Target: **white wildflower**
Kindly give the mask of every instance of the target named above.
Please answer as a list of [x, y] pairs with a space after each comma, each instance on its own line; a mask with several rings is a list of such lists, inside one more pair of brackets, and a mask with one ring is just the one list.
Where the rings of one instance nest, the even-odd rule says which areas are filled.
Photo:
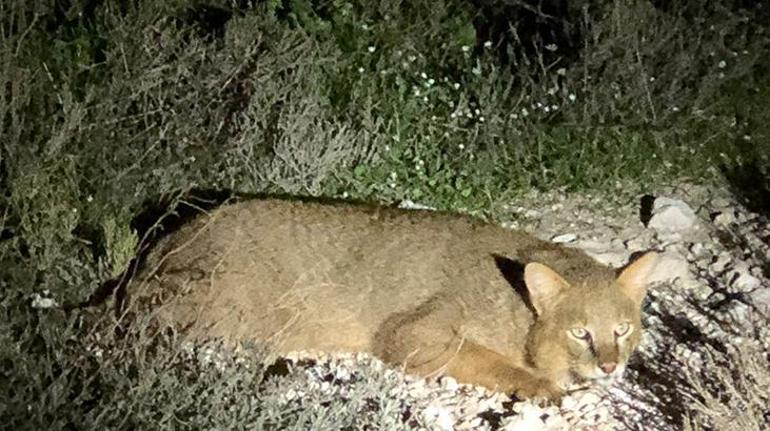
[[568, 96], [568, 97], [571, 102], [575, 102], [576, 100], [576, 95], [574, 93], [570, 93]]
[[420, 75], [423, 79], [427, 79], [428, 78], [426, 73], [424, 72], [423, 71]]
[[368, 52], [371, 53], [375, 52], [376, 48], [375, 46], [369, 46], [368, 48]]
[[363, 67], [359, 67], [358, 70], [359, 73], [364, 73], [364, 71], [365, 71]]
[[487, 40], [489, 41], [485, 41], [483, 45], [486, 48], [491, 48], [492, 46], [492, 41], [491, 41]]
[[458, 147], [460, 150], [464, 150], [465, 147], [464, 144], [460, 143], [459, 145], [458, 143]]
[[463, 52], [468, 52], [470, 51], [470, 47], [466, 45], [463, 45], [461, 48]]
[[453, 84], [453, 88], [456, 90], [458, 90], [460, 88], [460, 84], [456, 82]]
[[556, 70], [557, 74], [557, 75], [564, 76], [566, 75], [566, 69], [564, 68], [560, 68]]
[[718, 67], [721, 69], [724, 69], [727, 65], [726, 61], [723, 60], [718, 63]]
[[549, 44], [544, 47], [549, 51], [553, 52], [557, 50], [558, 48], [559, 47], [555, 44]]

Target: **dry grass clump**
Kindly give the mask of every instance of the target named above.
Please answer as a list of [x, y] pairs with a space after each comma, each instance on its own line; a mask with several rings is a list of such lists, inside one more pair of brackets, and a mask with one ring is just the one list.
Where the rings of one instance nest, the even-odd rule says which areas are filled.
[[686, 430], [737, 430], [756, 431], [765, 430], [770, 424], [770, 356], [766, 350], [759, 349], [755, 344], [743, 343], [724, 357], [719, 358], [709, 354], [703, 368], [708, 371], [695, 374], [685, 370], [693, 387], [698, 395], [690, 398]]

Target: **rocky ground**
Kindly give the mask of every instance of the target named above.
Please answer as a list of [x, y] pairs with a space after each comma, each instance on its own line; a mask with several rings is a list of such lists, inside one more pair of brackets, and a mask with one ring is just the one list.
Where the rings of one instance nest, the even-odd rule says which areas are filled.
[[[770, 250], [770, 230], [767, 219], [743, 208], [724, 190], [695, 186], [683, 186], [665, 189], [619, 206], [600, 197], [559, 194], [534, 194], [508, 209], [514, 220], [504, 224], [526, 230], [538, 236], [583, 249], [598, 260], [616, 266], [624, 264], [634, 252], [650, 249], [660, 250], [663, 256], [645, 306], [646, 336], [624, 380], [611, 387], [576, 391], [565, 399], [560, 407], [540, 407], [529, 402], [514, 402], [506, 396], [459, 384], [447, 377], [437, 382], [415, 379], [384, 367], [379, 361], [365, 355], [328, 357], [316, 355], [314, 360], [296, 362], [292, 370], [296, 388], [286, 396], [302, 404], [312, 392], [345, 398], [351, 379], [362, 374], [361, 367], [384, 375], [385, 380], [394, 382], [387, 395], [398, 400], [402, 426], [430, 429], [459, 429], [550, 430], [576, 429], [595, 430], [633, 429], [638, 430], [681, 429], [683, 416], [690, 416], [694, 422], [709, 423], [708, 415], [712, 407], [702, 396], [710, 390], [729, 393], [719, 376], [744, 373], [738, 360], [748, 354], [759, 360], [760, 372], [770, 373], [766, 360], [770, 347], [770, 284], [767, 279]], [[758, 430], [770, 425], [768, 390], [760, 395], [743, 393], [752, 390], [762, 391], [762, 382], [754, 380], [734, 388], [733, 398], [722, 414], [741, 416], [747, 425], [755, 424]]]

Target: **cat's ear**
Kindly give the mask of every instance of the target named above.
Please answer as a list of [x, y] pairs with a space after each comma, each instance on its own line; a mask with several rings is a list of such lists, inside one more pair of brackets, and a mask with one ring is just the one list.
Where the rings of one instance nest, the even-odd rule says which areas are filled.
[[626, 295], [640, 305], [646, 294], [648, 281], [659, 259], [658, 253], [654, 252], [648, 252], [628, 265], [620, 274], [617, 279], [617, 285], [623, 292]]
[[524, 280], [529, 292], [530, 300], [538, 315], [542, 315], [544, 311], [553, 305], [560, 293], [569, 287], [569, 284], [557, 273], [547, 266], [537, 262], [533, 262], [526, 265], [524, 271]]

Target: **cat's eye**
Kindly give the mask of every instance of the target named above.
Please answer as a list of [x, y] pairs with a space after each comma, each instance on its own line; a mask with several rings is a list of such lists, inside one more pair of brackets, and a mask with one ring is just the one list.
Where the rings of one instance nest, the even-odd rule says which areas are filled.
[[630, 332], [631, 326], [629, 323], [625, 322], [620, 324], [615, 328], [614, 333], [616, 337], [621, 337]]
[[570, 335], [575, 338], [580, 339], [586, 340], [590, 338], [590, 334], [586, 329], [578, 327], [574, 327], [576, 328], [571, 328], [569, 331]]

